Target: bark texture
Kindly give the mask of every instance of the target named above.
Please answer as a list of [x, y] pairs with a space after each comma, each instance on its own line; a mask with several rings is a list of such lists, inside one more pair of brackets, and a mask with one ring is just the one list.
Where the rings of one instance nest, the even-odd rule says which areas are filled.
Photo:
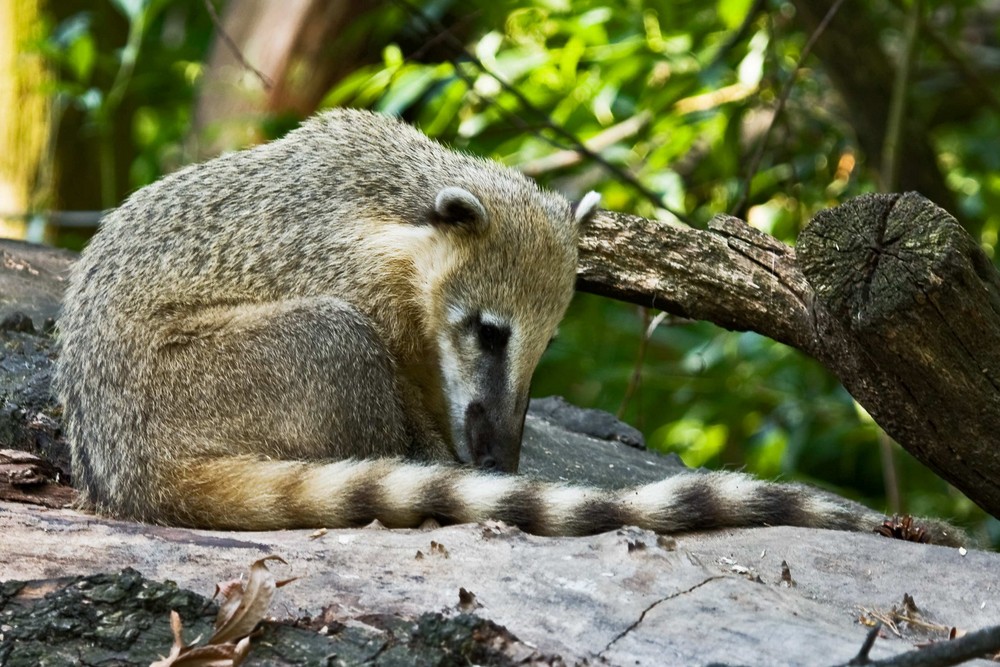
[[[803, 666], [845, 664], [856, 655], [876, 617], [894, 618], [901, 635], [883, 631], [869, 656], [873, 661], [894, 658], [901, 664], [946, 665], [955, 662], [913, 662], [917, 643], [947, 644], [951, 628], [970, 633], [1000, 624], [1000, 554], [889, 540], [877, 535], [783, 527], [714, 531], [667, 538], [632, 528], [579, 538], [536, 537], [496, 522], [420, 530], [351, 529], [318, 534], [308, 530], [258, 532], [196, 531], [115, 521], [69, 510], [50, 510], [0, 500], [0, 662], [4, 667], [50, 665], [145, 665], [170, 649], [169, 611], [181, 613], [186, 641], [207, 640], [214, 612], [203, 603], [217, 583], [238, 578], [252, 562], [270, 554], [280, 555], [288, 565], [271, 564], [276, 578], [298, 578], [278, 590], [266, 613], [282, 622], [265, 622], [251, 642], [247, 665], [368, 665], [383, 667], [494, 665], [589, 665], [597, 667], [681, 665]], [[916, 626], [895, 614], [906, 609], [904, 594], [914, 602]]]

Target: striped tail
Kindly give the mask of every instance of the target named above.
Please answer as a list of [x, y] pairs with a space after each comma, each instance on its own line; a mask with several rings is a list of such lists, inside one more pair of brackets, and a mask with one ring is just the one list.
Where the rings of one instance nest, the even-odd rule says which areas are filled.
[[[869, 532], [882, 525], [884, 515], [803, 485], [765, 482], [742, 473], [726, 472], [703, 473], [684, 472], [644, 486], [613, 490], [548, 483], [521, 476], [492, 474], [465, 467], [417, 463], [396, 459], [352, 460], [328, 463], [273, 461], [242, 457], [190, 461], [166, 481], [166, 498], [152, 519], [166, 523], [237, 530], [260, 530], [298, 528], [342, 528], [364, 525], [376, 519], [389, 528], [416, 527], [429, 518], [447, 524], [500, 520], [537, 535], [574, 536], [593, 534], [632, 524], [661, 534], [723, 528], [782, 525]], [[959, 544], [965, 536], [944, 523], [924, 522], [932, 543]]]

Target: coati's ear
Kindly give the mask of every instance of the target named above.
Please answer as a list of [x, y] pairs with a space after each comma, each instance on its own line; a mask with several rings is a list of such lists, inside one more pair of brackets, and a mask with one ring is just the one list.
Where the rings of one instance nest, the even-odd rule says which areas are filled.
[[444, 187], [437, 195], [430, 220], [432, 224], [449, 225], [464, 229], [475, 230], [483, 230], [489, 223], [489, 217], [485, 208], [479, 199], [467, 190], [457, 187]]
[[590, 191], [577, 203], [574, 209], [574, 217], [576, 224], [584, 228], [598, 208], [601, 198], [600, 194], [594, 191]]

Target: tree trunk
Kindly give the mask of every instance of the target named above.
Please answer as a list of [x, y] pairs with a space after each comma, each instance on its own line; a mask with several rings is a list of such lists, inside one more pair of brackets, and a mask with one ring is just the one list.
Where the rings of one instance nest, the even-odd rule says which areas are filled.
[[[366, 39], [370, 23], [358, 22], [359, 18], [377, 9], [381, 2], [327, 2], [320, 0], [299, 0], [295, 2], [276, 2], [272, 0], [246, 0], [238, 3], [228, 3], [222, 19], [222, 34], [217, 35], [206, 65], [207, 70], [196, 104], [192, 141], [197, 142], [196, 153], [202, 157], [214, 156], [224, 151], [241, 148], [262, 140], [256, 133], [264, 120], [274, 115], [289, 114], [304, 117], [315, 111], [323, 97], [335, 82], [358, 67], [358, 60], [370, 45]], [[247, 123], [256, 118], [260, 123]]]
[[37, 36], [41, 25], [39, 0], [0, 0], [0, 236], [11, 238], [24, 238], [27, 228], [27, 214], [45, 202], [47, 183], [40, 182], [39, 175], [48, 142], [49, 124], [49, 94], [45, 89], [48, 74], [40, 54], [25, 50]]

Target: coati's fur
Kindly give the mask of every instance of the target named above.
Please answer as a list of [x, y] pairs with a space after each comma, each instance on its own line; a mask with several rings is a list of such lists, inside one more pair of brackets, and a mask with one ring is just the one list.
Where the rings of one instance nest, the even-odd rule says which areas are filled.
[[[541, 535], [579, 535], [631, 524], [662, 532], [734, 526], [781, 524], [871, 531], [883, 516], [800, 486], [770, 484], [737, 473], [685, 474], [654, 484], [618, 491], [554, 485], [474, 468], [516, 472], [530, 377], [573, 295], [579, 223], [597, 203], [590, 195], [576, 208], [509, 168], [449, 151], [398, 121], [365, 112], [341, 110], [321, 114], [279, 141], [181, 170], [139, 191], [108, 216], [73, 271], [60, 324], [61, 353], [56, 380], [72, 450], [73, 472], [84, 501], [100, 512], [147, 522], [234, 529], [355, 526], [377, 519], [389, 527], [416, 526], [429, 517], [450, 523], [500, 519]], [[951, 543], [946, 527], [931, 525], [936, 541]]]

